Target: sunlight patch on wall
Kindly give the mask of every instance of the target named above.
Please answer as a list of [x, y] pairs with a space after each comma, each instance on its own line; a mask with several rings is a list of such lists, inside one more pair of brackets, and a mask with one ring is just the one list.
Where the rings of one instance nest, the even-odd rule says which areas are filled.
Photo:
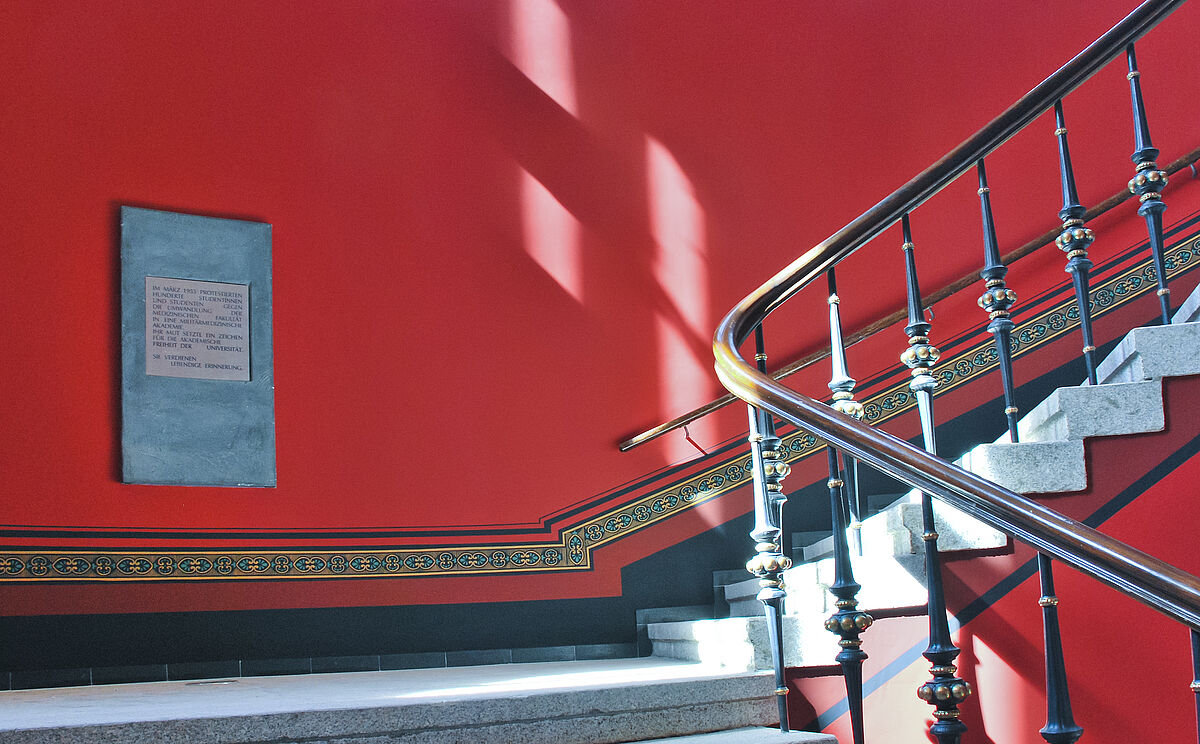
[[[709, 349], [713, 323], [710, 316], [705, 214], [696, 196], [695, 188], [674, 156], [661, 142], [647, 136], [645, 151], [650, 225], [656, 248], [652, 265], [653, 275], [664, 297], [664, 306], [657, 314], [655, 325], [658, 343], [660, 419], [668, 420], [691, 409], [712, 395], [715, 376]], [[665, 439], [669, 458], [674, 460], [696, 456], [700, 453], [684, 439], [682, 430]], [[691, 435], [703, 447], [718, 440], [714, 420], [710, 416], [690, 426]]]
[[520, 203], [525, 250], [559, 285], [577, 301], [583, 303], [583, 267], [580, 223], [550, 192], [545, 186], [527, 171], [521, 170], [520, 175]]
[[[577, 115], [577, 99], [569, 19], [554, 0], [509, 0], [511, 34], [509, 60], [533, 83], [569, 113]], [[523, 169], [520, 174], [520, 205], [525, 248], [528, 255], [577, 301], [583, 302], [583, 267], [580, 223], [539, 180]]]
[[[974, 680], [975, 698], [980, 706], [986, 738], [991, 741], [1014, 741], [1028, 738], [1030, 732], [1037, 731], [1045, 722], [1045, 711], [1031, 703], [1045, 700], [1045, 690], [1014, 669], [1007, 659], [1025, 663], [1037, 660], [1041, 655], [1041, 648], [1020, 648], [1025, 643], [1016, 632], [1012, 638], [1004, 640], [1006, 647], [1002, 653], [994, 650], [977, 636], [963, 633], [964, 656], [971, 655], [975, 657]], [[971, 670], [963, 669], [968, 677]]]
[[512, 32], [511, 62], [533, 82], [561, 106], [573, 115], [578, 116], [569, 20], [554, 0], [510, 0], [510, 12]]

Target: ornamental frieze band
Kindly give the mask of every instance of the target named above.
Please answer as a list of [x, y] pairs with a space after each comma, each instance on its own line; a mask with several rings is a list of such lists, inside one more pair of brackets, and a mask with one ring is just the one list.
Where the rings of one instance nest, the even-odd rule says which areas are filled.
[[[405, 549], [214, 550], [0, 549], [0, 582], [75, 582], [361, 578], [383, 578], [575, 571], [592, 569], [592, 550], [729, 492], [750, 479], [750, 460], [747, 454], [722, 460], [704, 471], [564, 529], [557, 541], [512, 545]], [[1072, 297], [1018, 325], [1011, 340], [1013, 354], [1018, 357], [1050, 342], [1079, 327], [1078, 309]], [[1097, 284], [1089, 294], [1094, 318], [1155, 290], [1157, 278], [1149, 259]], [[986, 375], [999, 361], [991, 340], [987, 338], [953, 356], [944, 355], [934, 372], [940, 393]], [[915, 407], [915, 400], [904, 378], [889, 388], [864, 400], [864, 420], [878, 425]], [[1200, 243], [1195, 233], [1172, 246], [1165, 257], [1169, 277], [1195, 269]], [[822, 451], [825, 443], [802, 429], [783, 437], [784, 460], [794, 462]]]

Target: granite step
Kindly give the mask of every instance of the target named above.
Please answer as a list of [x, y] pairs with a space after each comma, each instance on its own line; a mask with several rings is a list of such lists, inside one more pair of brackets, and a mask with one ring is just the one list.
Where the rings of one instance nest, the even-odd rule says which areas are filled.
[[979, 475], [1017, 493], [1030, 494], [1064, 493], [1084, 490], [1087, 486], [1087, 470], [1082, 440], [980, 444], [966, 453], [955, 463], [964, 469]]
[[[746, 672], [773, 669], [766, 621], [760, 607], [759, 615], [754, 617], [736, 617], [685, 622], [651, 624], [648, 629], [654, 652], [654, 658], [668, 658], [708, 665], [734, 672]], [[823, 616], [812, 614], [783, 616], [783, 628], [785, 664], [790, 667], [828, 665], [838, 651], [836, 637], [823, 628]]]
[[1131, 330], [1116, 347], [1097, 367], [1097, 379], [1101, 383], [1137, 382], [1171, 376], [1200, 374], [1200, 354], [1196, 354], [1200, 346], [1200, 322], [1187, 322], [1161, 326], [1140, 327]]
[[635, 611], [638, 656], [643, 657], [652, 655], [652, 648], [647, 629], [649, 624], [667, 622], [678, 622], [713, 618], [714, 608], [706, 605], [696, 605], [694, 606], [683, 606], [639, 609]]
[[459, 744], [470, 741], [522, 744], [613, 744], [768, 725], [777, 720], [773, 678], [765, 673], [733, 673], [713, 667], [659, 658], [487, 666], [117, 685], [0, 692], [0, 744], [60, 744], [101, 740], [107, 744], [192, 744], [282, 744], [319, 741], [343, 744]]
[[[855, 577], [863, 587], [859, 595], [861, 607], [879, 615], [919, 613], [927, 602], [922, 515], [918, 493], [913, 490], [884, 510], [866, 519], [862, 526], [864, 555], [851, 557]], [[731, 612], [728, 618], [647, 624], [646, 633], [654, 656], [716, 664], [732, 670], [769, 669], [771, 664], [762, 604], [757, 598], [758, 580], [751, 577], [722, 587]], [[783, 575], [788, 594], [785, 605], [786, 660], [789, 666], [825, 666], [837, 651], [836, 638], [823, 629], [824, 618], [833, 611], [829, 587], [835, 577], [832, 557], [796, 565]], [[934, 508], [940, 546], [945, 553], [1004, 548], [1010, 543], [1007, 535], [989, 527], [949, 505], [935, 501]]]
[[1041, 494], [1074, 492], [1087, 489], [1087, 471], [1082, 440], [1089, 437], [1127, 435], [1163, 430], [1165, 425], [1161, 377], [1200, 374], [1200, 323], [1189, 320], [1200, 313], [1200, 294], [1192, 293], [1171, 325], [1133, 328], [1097, 367], [1098, 384], [1059, 388], [1018, 421], [1018, 443], [1010, 443], [1005, 433], [995, 443], [978, 445], [957, 461], [960, 466], [1018, 493]]
[[1059, 388], [1017, 422], [1020, 442], [1037, 442], [1078, 440], [1086, 437], [1111, 436], [1161, 431], [1165, 425], [1161, 379], [1144, 381]]

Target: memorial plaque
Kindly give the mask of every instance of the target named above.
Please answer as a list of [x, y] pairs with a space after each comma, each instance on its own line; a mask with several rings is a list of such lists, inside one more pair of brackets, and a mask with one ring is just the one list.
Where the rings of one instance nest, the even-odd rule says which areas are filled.
[[209, 486], [276, 486], [272, 318], [271, 225], [259, 222], [216, 218], [129, 207], [121, 207], [121, 238], [122, 478], [125, 483]]
[[146, 281], [146, 374], [204, 379], [250, 381], [249, 335], [249, 288], [245, 285], [147, 276]]

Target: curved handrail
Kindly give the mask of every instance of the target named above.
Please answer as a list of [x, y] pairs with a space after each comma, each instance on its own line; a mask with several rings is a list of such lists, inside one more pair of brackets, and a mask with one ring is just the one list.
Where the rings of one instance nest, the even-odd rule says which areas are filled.
[[737, 348], [775, 308], [940, 190], [1054, 104], [1182, 4], [1183, 0], [1147, 0], [1118, 24], [988, 124], [912, 180], [809, 251], [742, 300], [718, 325], [713, 342], [716, 372], [725, 387], [736, 396], [797, 425], [813, 430], [831, 445], [918, 489], [924, 490], [1049, 555], [1200, 631], [1200, 579], [970, 472], [961, 469], [897, 437], [869, 427], [781, 384], [744, 361]]
[[[619, 451], [626, 452], [667, 434], [725, 407], [739, 399], [731, 394], [726, 394], [714, 400], [623, 440], [617, 444]], [[901, 308], [870, 323], [847, 335], [844, 342], [847, 348], [899, 323], [907, 317], [907, 308]], [[1019, 247], [1001, 256], [1001, 261], [1006, 267], [1052, 243], [1061, 235], [1063, 228], [1056, 222], [1055, 227], [1028, 241]], [[927, 309], [978, 281], [978, 272], [972, 272], [921, 298], [921, 306]], [[782, 366], [770, 372], [774, 379], [781, 380], [829, 357], [832, 349], [826, 347]], [[1087, 210], [1081, 219], [1087, 224], [1099, 216], [1135, 197], [1134, 193], [1123, 186], [1120, 191]], [[1168, 164], [1159, 167], [1169, 177], [1190, 166], [1196, 173], [1194, 164], [1200, 161], [1200, 148], [1196, 148]]]

